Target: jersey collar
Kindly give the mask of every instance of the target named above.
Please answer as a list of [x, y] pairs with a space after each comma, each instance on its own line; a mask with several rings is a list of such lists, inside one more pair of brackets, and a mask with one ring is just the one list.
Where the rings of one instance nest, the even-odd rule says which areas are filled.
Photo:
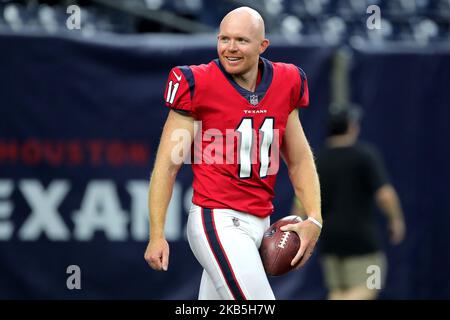
[[260, 57], [260, 61], [263, 65], [262, 77], [261, 81], [257, 86], [255, 92], [252, 92], [246, 89], [241, 87], [225, 69], [221, 64], [219, 59], [215, 59], [214, 61], [221, 71], [225, 76], [228, 81], [236, 90], [243, 97], [251, 104], [255, 106], [263, 99], [272, 81], [273, 75], [273, 69], [272, 65], [269, 60], [264, 58]]

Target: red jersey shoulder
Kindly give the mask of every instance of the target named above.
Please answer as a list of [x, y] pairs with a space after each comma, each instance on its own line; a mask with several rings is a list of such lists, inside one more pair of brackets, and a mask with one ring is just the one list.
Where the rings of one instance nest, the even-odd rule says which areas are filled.
[[185, 66], [179, 66], [171, 69], [166, 84], [164, 95], [166, 106], [173, 109], [186, 111], [189, 112], [193, 111], [192, 108], [192, 94], [193, 84], [190, 78], [191, 73], [189, 67]]
[[208, 74], [211, 64], [201, 64], [203, 65], [179, 66], [172, 68], [168, 76], [164, 95], [166, 106], [173, 109], [185, 111], [191, 113], [195, 113], [195, 103], [193, 103], [195, 97], [196, 89], [200, 83], [204, 81], [205, 76]]
[[214, 61], [211, 61], [211, 62], [207, 64], [195, 65], [191, 65], [190, 68], [192, 71], [197, 81], [206, 80], [207, 76], [213, 71], [216, 69], [215, 64], [214, 66]]
[[304, 71], [299, 67], [293, 64], [284, 63], [278, 62], [272, 62], [274, 73], [278, 74], [278, 79], [281, 79], [281, 81], [286, 81], [286, 79], [290, 79], [287, 85], [291, 86], [292, 97], [291, 98], [291, 108], [294, 109], [300, 107], [305, 107], [309, 105], [309, 94], [308, 83], [306, 75]]

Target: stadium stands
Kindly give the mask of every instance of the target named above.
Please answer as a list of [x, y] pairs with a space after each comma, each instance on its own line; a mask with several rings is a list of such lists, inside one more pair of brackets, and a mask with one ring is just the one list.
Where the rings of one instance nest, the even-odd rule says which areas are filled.
[[[268, 34], [280, 34], [292, 39], [314, 39], [330, 44], [344, 44], [355, 39], [377, 43], [384, 42], [405, 42], [423, 45], [450, 41], [450, 0], [284, 0], [240, 1], [222, 0], [218, 1], [194, 0], [131, 0], [123, 1], [101, 0], [86, 1], [56, 0], [0, 0], [0, 30], [53, 33], [58, 32], [67, 32], [66, 22], [70, 14], [67, 10], [68, 6], [75, 4], [81, 8], [81, 24], [80, 35], [92, 35], [98, 32], [124, 33], [126, 34], [156, 32], [189, 33], [213, 32], [221, 18], [227, 11], [238, 5], [249, 5], [259, 10], [265, 17]], [[372, 5], [379, 7], [381, 20], [380, 29], [369, 29], [366, 22], [374, 12]]]

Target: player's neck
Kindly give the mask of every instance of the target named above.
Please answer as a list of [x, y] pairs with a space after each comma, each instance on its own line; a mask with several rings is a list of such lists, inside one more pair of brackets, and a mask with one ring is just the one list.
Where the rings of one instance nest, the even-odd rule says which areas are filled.
[[237, 75], [233, 75], [233, 78], [239, 86], [251, 92], [254, 92], [256, 88], [257, 83], [258, 71], [258, 64], [256, 64], [253, 68], [246, 73], [245, 74]]

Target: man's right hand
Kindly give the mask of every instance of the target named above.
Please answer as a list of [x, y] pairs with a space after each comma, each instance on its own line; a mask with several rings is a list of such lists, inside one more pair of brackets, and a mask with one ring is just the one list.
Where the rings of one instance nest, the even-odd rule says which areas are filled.
[[165, 238], [159, 238], [161, 239], [150, 240], [147, 246], [146, 251], [144, 257], [147, 262], [152, 269], [159, 271], [167, 271], [168, 267], [169, 259], [169, 245]]

